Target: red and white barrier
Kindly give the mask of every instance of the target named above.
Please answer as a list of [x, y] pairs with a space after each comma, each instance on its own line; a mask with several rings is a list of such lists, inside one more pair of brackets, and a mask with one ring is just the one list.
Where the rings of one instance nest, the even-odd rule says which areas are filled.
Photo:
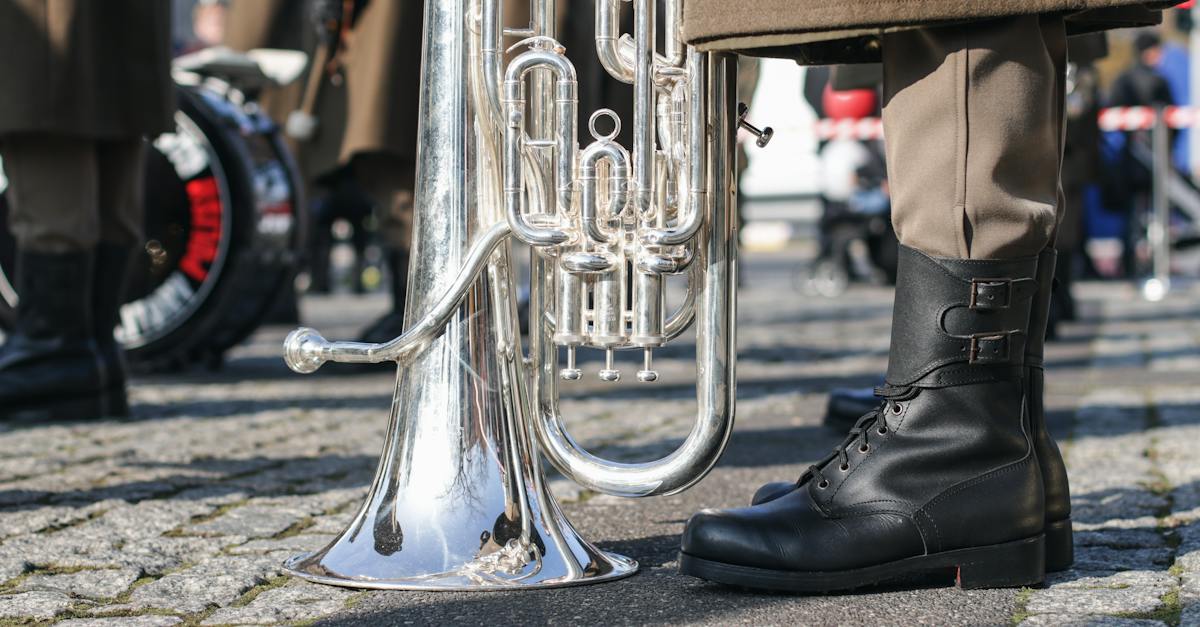
[[[880, 118], [869, 117], [857, 119], [818, 119], [813, 126], [818, 140], [854, 139], [859, 140], [878, 140], [883, 138], [883, 124]], [[1105, 131], [1126, 131], [1149, 130], [1154, 126], [1156, 117], [1155, 109], [1148, 107], [1114, 107], [1101, 110], [1099, 117], [1099, 127]], [[1163, 114], [1168, 127], [1174, 129], [1200, 127], [1200, 107], [1180, 106], [1171, 106], [1164, 109]]]
[[818, 139], [823, 140], [848, 139], [869, 140], [883, 139], [883, 126], [881, 118], [872, 118], [848, 119], [818, 119], [815, 124], [815, 131]]

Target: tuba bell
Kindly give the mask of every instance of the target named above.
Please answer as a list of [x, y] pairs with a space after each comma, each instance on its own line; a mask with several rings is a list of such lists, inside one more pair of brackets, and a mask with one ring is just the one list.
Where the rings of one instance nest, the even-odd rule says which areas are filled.
[[[384, 345], [327, 341], [312, 329], [296, 329], [285, 342], [286, 361], [295, 372], [311, 373], [328, 361], [359, 363], [397, 362], [398, 374], [383, 454], [368, 496], [350, 525], [329, 546], [286, 562], [289, 573], [316, 582], [360, 588], [439, 590], [507, 589], [562, 586], [617, 579], [637, 571], [635, 560], [600, 550], [579, 535], [549, 492], [540, 466], [543, 456], [567, 477], [592, 490], [631, 498], [678, 493], [699, 481], [715, 465], [729, 438], [734, 420], [736, 246], [734, 141], [738, 119], [734, 98], [736, 57], [688, 49], [679, 38], [681, 0], [666, 2], [664, 50], [655, 50], [655, 0], [633, 0], [635, 21], [633, 36], [618, 33], [619, 0], [596, 1], [596, 52], [609, 74], [635, 86], [632, 151], [614, 142], [621, 120], [605, 109], [591, 116], [592, 143], [579, 149], [575, 69], [554, 37], [555, 0], [533, 0], [531, 28], [503, 30], [498, 0], [430, 0], [426, 1], [414, 244], [403, 335]], [[584, 449], [569, 435], [559, 411], [559, 380], [579, 380], [578, 350], [605, 351], [601, 380], [617, 381], [616, 351], [641, 351], [638, 381], [656, 381], [652, 353], [695, 324], [698, 417], [687, 439], [671, 455], [645, 464], [602, 460]], [[513, 241], [525, 242], [531, 249], [531, 319], [527, 355], [517, 323]], [[675, 311], [666, 310], [666, 282], [674, 274], [687, 283], [686, 297]], [[505, 66], [505, 36], [521, 39], [508, 52], [519, 51]], [[607, 118], [616, 129], [606, 134], [598, 129]]]

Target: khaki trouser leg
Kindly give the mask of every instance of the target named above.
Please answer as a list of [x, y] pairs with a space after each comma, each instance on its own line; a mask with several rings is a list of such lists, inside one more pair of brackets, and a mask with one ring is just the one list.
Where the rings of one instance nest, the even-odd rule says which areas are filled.
[[1063, 140], [1063, 77], [1066, 59], [1066, 36], [1061, 16], [1022, 16], [890, 34], [884, 38], [884, 121], [894, 224], [901, 243], [936, 256], [981, 259], [1031, 257], [1052, 244], [1062, 205], [1059, 178]]
[[9, 225], [21, 249], [50, 254], [92, 250], [100, 240], [123, 245], [136, 244], [141, 238], [143, 212], [141, 172], [143, 148], [141, 140], [98, 141], [49, 135], [9, 135], [0, 142], [0, 149], [9, 183], [10, 212]]
[[145, 200], [144, 166], [146, 146], [142, 139], [96, 142], [97, 168], [99, 175], [98, 198], [100, 214], [100, 238], [102, 242], [125, 247], [141, 246], [144, 238]]

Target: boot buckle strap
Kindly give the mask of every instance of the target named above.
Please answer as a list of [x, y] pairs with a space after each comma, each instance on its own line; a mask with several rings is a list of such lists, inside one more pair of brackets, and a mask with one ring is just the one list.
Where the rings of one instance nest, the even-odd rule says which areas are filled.
[[971, 280], [971, 287], [968, 308], [972, 310], [990, 310], [1007, 309], [1011, 307], [1018, 301], [1031, 297], [1036, 286], [1032, 279], [1023, 278], [1019, 279], [1005, 278], [976, 278]]
[[968, 364], [1007, 363], [1010, 359], [1010, 338], [1021, 332], [1016, 330], [1011, 331], [979, 333], [968, 336]]

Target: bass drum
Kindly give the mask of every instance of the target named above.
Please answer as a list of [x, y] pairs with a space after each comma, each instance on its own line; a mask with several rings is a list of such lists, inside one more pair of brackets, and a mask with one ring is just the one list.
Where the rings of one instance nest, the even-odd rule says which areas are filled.
[[[298, 171], [276, 124], [251, 105], [237, 105], [210, 88], [178, 85], [178, 110], [175, 130], [155, 138], [146, 158], [146, 209], [144, 254], [139, 255], [116, 333], [127, 350], [131, 367], [141, 372], [183, 368], [198, 364], [219, 368], [226, 351], [253, 333], [280, 297], [294, 298], [291, 285], [301, 264], [305, 222]], [[0, 194], [0, 325], [11, 329], [19, 296], [13, 288], [14, 243], [6, 221], [7, 208]]]

